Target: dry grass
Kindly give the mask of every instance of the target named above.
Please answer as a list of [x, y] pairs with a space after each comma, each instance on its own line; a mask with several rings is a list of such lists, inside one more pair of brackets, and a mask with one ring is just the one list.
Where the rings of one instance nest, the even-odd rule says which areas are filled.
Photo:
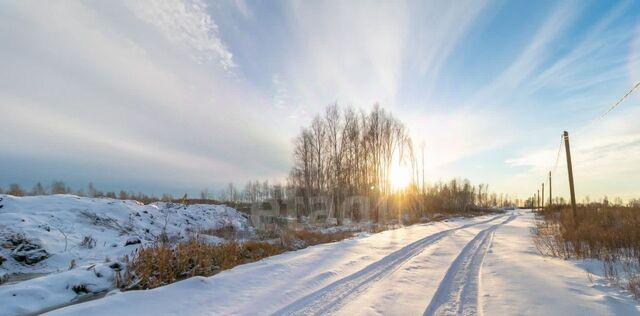
[[[234, 241], [228, 241], [221, 244], [210, 244], [196, 237], [173, 245], [169, 242], [158, 242], [150, 246], [141, 247], [129, 257], [124, 258], [127, 268], [122, 275], [118, 274], [117, 283], [119, 287], [127, 289], [151, 289], [194, 276], [211, 276], [223, 270], [229, 269], [241, 264], [252, 262], [287, 251], [301, 249], [315, 245], [339, 241], [353, 236], [355, 232], [348, 231], [325, 232], [306, 230], [286, 230], [278, 232], [259, 232], [262, 238], [268, 240], [238, 242]], [[226, 226], [219, 229], [202, 231], [200, 233], [231, 239], [237, 234], [232, 226]], [[388, 227], [375, 225], [369, 232], [378, 232], [388, 229]], [[450, 216], [442, 216], [441, 220]], [[474, 214], [480, 215], [485, 213]]]
[[238, 265], [259, 260], [263, 258], [281, 253], [284, 249], [266, 242], [251, 241], [242, 243], [231, 241], [216, 245], [209, 244], [195, 239], [182, 242], [173, 247], [163, 243], [157, 243], [148, 247], [142, 247], [134, 253], [128, 263], [127, 275], [124, 285], [129, 286], [134, 285], [138, 288], [145, 289], [153, 288], [194, 276], [210, 276], [223, 270], [232, 268]]
[[219, 228], [213, 229], [207, 229], [199, 231], [199, 233], [208, 235], [215, 236], [225, 239], [234, 239], [237, 233], [237, 232], [234, 226], [230, 225], [226, 225]]
[[315, 245], [339, 241], [353, 236], [353, 232], [344, 231], [323, 233], [319, 231], [303, 230], [288, 230], [282, 232], [280, 236], [281, 245], [284, 249], [291, 250], [296, 250]]
[[265, 241], [247, 241], [243, 242], [229, 241], [219, 244], [210, 244], [196, 238], [181, 242], [173, 246], [168, 243], [159, 242], [149, 246], [140, 248], [125, 260], [127, 267], [125, 274], [118, 278], [118, 286], [129, 289], [151, 289], [194, 276], [211, 276], [223, 270], [229, 269], [238, 265], [252, 262], [290, 250], [295, 250], [318, 244], [338, 241], [352, 236], [353, 232], [344, 232], [326, 233], [305, 230], [295, 231], [281, 232], [279, 242], [274, 243]]
[[564, 206], [547, 209], [539, 214], [533, 233], [534, 242], [539, 252], [544, 255], [565, 258], [596, 258], [603, 262], [604, 276], [611, 282], [628, 290], [640, 299], [640, 206], [612, 206], [602, 203], [591, 203], [593, 204], [579, 206], [575, 218], [571, 214], [570, 208]]

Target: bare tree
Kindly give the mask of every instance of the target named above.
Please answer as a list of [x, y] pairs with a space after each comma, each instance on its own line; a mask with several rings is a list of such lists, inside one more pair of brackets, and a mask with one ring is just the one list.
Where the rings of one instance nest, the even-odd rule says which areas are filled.
[[67, 187], [63, 181], [58, 180], [54, 180], [51, 184], [51, 194], [67, 194], [71, 192], [70, 188]]
[[200, 198], [203, 200], [209, 199], [210, 196], [208, 188], [203, 189], [200, 193]]
[[65, 253], [68, 249], [68, 240], [69, 234], [73, 232], [74, 231], [74, 227], [72, 223], [64, 222], [62, 221], [58, 218], [54, 218], [50, 220], [50, 225], [60, 232], [60, 233], [63, 237], [65, 242], [65, 246], [64, 251]]
[[25, 191], [21, 188], [19, 184], [13, 183], [14, 184], [10, 184], [9, 189], [7, 193], [10, 195], [17, 196], [23, 196], [25, 195]]
[[33, 188], [31, 192], [32, 195], [46, 195], [47, 193], [43, 185], [39, 182], [33, 187]]

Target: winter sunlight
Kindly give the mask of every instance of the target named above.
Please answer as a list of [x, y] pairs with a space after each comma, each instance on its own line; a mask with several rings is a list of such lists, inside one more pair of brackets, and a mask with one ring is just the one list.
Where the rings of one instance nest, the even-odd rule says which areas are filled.
[[640, 315], [640, 0], [391, 0], [0, 0], [0, 316], [44, 315], [48, 316], [359, 315], [488, 315]]

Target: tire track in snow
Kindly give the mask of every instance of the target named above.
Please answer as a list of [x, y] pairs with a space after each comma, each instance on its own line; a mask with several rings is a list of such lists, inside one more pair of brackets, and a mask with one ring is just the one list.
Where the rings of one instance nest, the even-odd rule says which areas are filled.
[[518, 216], [514, 214], [504, 221], [481, 231], [466, 245], [450, 266], [424, 313], [425, 316], [438, 315], [479, 315], [481, 312], [478, 307], [478, 302], [480, 270], [488, 249], [492, 241], [496, 229], [502, 225], [506, 224]]
[[306, 296], [299, 299], [275, 313], [277, 315], [317, 315], [330, 313], [349, 301], [349, 298], [357, 296], [378, 280], [398, 269], [401, 265], [420, 253], [427, 247], [448, 236], [459, 230], [478, 225], [487, 223], [503, 217], [506, 215], [499, 215], [480, 222], [463, 225], [459, 227], [446, 230], [427, 236], [399, 249], [375, 262], [367, 266], [359, 271], [332, 283]]

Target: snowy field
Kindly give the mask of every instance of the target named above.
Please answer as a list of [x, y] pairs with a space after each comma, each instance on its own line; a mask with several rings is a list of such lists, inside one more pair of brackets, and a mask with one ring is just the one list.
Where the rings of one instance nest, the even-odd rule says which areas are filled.
[[[106, 292], [114, 287], [114, 276], [125, 267], [119, 260], [140, 246], [155, 241], [163, 232], [172, 239], [186, 238], [203, 229], [214, 229], [231, 225], [239, 232], [250, 236], [253, 231], [245, 217], [233, 208], [213, 205], [187, 205], [160, 202], [144, 205], [137, 202], [101, 198], [96, 199], [65, 195], [18, 197], [0, 195], [0, 277], [5, 281], [0, 286], [0, 315], [13, 315], [37, 312], [65, 304], [84, 296]], [[218, 237], [208, 236], [215, 243]], [[23, 281], [34, 276], [38, 277]]]
[[[287, 253], [237, 267], [208, 278], [196, 277], [153, 290], [119, 293], [97, 300], [53, 311], [50, 315], [260, 315], [264, 314], [417, 315], [640, 315], [639, 304], [628, 295], [613, 287], [607, 286], [598, 275], [597, 263], [565, 261], [538, 256], [529, 234], [533, 218], [531, 213], [519, 210], [504, 214], [417, 225]], [[587, 268], [593, 273], [591, 283], [587, 275]]]

